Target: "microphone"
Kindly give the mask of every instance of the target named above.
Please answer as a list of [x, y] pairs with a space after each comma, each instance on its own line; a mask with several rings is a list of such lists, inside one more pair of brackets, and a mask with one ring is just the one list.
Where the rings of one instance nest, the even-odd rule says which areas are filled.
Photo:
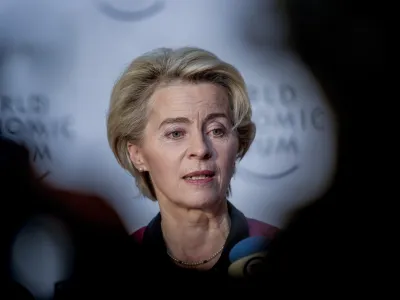
[[231, 263], [228, 269], [228, 274], [233, 277], [238, 278], [246, 278], [253, 277], [261, 273], [263, 269], [263, 264], [266, 253], [270, 240], [263, 236], [254, 236], [245, 239], [236, 244], [231, 250], [229, 254], [229, 259]]

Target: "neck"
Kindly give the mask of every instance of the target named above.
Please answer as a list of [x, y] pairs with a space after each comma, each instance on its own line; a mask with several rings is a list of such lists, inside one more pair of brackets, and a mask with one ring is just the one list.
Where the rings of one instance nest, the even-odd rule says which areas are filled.
[[165, 241], [170, 253], [176, 258], [185, 261], [195, 261], [207, 259], [224, 246], [227, 237], [229, 233], [230, 225], [228, 210], [227, 201], [221, 201], [213, 207], [207, 210], [197, 209], [188, 209], [174, 206], [160, 207], [160, 211], [162, 218], [161, 224]]

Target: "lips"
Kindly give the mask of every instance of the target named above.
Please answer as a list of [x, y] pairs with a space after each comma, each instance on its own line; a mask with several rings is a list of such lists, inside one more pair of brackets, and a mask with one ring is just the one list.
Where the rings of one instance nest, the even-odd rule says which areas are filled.
[[215, 174], [215, 172], [210, 170], [201, 170], [203, 171], [198, 171], [192, 172], [184, 176], [183, 179], [192, 180], [199, 180], [213, 177]]

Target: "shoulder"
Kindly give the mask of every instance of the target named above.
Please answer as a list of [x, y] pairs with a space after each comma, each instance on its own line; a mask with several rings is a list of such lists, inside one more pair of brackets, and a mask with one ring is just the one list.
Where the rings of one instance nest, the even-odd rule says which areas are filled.
[[136, 242], [140, 244], [142, 242], [145, 231], [147, 227], [148, 226], [144, 226], [140, 228], [132, 233], [131, 235]]
[[136, 242], [140, 244], [142, 243], [146, 231], [151, 233], [152, 234], [161, 230], [161, 215], [159, 212], [147, 225], [140, 228], [133, 232], [131, 235]]
[[259, 235], [264, 236], [270, 238], [274, 238], [277, 233], [280, 232], [278, 228], [274, 226], [258, 220], [250, 218], [246, 218], [247, 220], [248, 225], [249, 229], [249, 235], [252, 236], [257, 236]]

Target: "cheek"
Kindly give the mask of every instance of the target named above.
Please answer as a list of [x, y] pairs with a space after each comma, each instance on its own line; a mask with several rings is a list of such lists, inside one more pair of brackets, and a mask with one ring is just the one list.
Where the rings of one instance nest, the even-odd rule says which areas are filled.
[[218, 151], [221, 164], [221, 167], [228, 173], [233, 173], [233, 170], [235, 165], [237, 152], [238, 152], [238, 141], [234, 140], [227, 143], [219, 146], [217, 151]]
[[145, 157], [149, 170], [155, 176], [163, 174], [170, 172], [176, 172], [176, 151], [173, 151], [173, 149], [168, 149], [168, 147], [157, 147], [148, 152], [147, 150]]
[[232, 163], [233, 164], [235, 163], [237, 155], [239, 148], [239, 141], [237, 137], [235, 136], [234, 135], [230, 141], [227, 151], [227, 155]]

